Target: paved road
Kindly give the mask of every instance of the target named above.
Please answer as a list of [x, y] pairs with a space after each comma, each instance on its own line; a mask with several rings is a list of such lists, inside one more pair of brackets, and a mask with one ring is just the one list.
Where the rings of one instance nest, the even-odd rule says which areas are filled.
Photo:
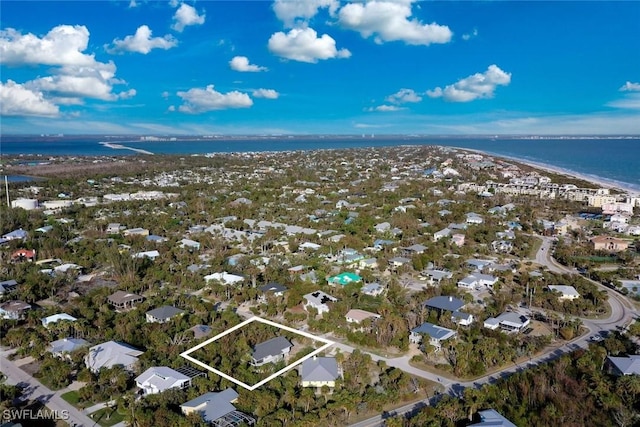
[[[530, 367], [556, 359], [568, 352], [581, 348], [588, 348], [589, 339], [592, 334], [626, 327], [639, 314], [632, 304], [622, 295], [598, 282], [587, 279], [607, 292], [611, 312], [609, 317], [604, 319], [591, 319], [581, 318], [583, 324], [590, 332], [559, 347], [553, 348], [531, 359], [528, 363], [507, 367], [494, 373], [469, 382], [456, 382], [410, 366], [408, 356], [392, 359], [375, 356], [373, 360], [384, 360], [388, 365], [396, 367], [411, 374], [438, 382], [445, 387], [444, 394], [460, 397], [465, 388], [472, 387], [478, 388], [485, 384], [494, 382], [499, 379]], [[425, 406], [435, 404], [439, 396], [429, 399], [425, 399], [396, 409], [387, 414], [382, 414], [352, 425], [350, 427], [378, 427], [384, 425], [384, 418], [400, 415], [412, 415]], [[575, 270], [570, 269], [556, 262], [551, 255], [553, 242], [553, 238], [542, 237], [543, 242], [533, 261], [553, 272], [562, 274], [566, 273], [577, 274]], [[349, 346], [338, 344], [338, 346], [346, 350]]]
[[19, 368], [16, 364], [0, 355], [0, 365], [2, 372], [7, 378], [7, 384], [12, 385], [20, 384], [24, 391], [21, 399], [35, 399], [41, 402], [50, 410], [60, 415], [68, 413], [68, 418], [64, 421], [71, 425], [75, 425], [85, 427], [90, 427], [97, 425], [94, 421], [60, 397], [64, 391], [54, 392], [43, 385], [37, 380]]

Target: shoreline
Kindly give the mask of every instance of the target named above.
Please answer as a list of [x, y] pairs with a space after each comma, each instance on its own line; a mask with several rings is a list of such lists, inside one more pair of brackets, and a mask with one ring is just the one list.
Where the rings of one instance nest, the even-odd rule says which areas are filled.
[[105, 147], [113, 149], [120, 149], [129, 150], [142, 154], [150, 155], [154, 155], [155, 154], [151, 152], [146, 150], [134, 148], [132, 147], [128, 147], [124, 145], [107, 142], [99, 142], [99, 144]]
[[640, 185], [635, 187], [630, 183], [616, 181], [595, 175], [591, 175], [543, 163], [515, 157], [474, 149], [469, 149], [462, 147], [454, 147], [457, 149], [464, 150], [484, 155], [512, 161], [537, 169], [582, 180], [601, 187], [619, 191], [626, 194], [631, 197], [640, 197]]

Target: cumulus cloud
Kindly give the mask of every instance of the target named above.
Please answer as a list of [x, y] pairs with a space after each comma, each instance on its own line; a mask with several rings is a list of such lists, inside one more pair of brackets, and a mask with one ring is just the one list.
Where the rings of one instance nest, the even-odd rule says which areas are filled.
[[434, 90], [429, 90], [425, 93], [430, 97], [435, 98], [441, 97], [448, 101], [455, 102], [468, 102], [476, 99], [489, 98], [493, 97], [496, 86], [509, 86], [511, 79], [511, 73], [505, 72], [494, 64], [489, 66], [487, 70], [483, 73], [477, 73], [462, 79], [455, 83], [447, 86], [443, 89], [437, 86]]
[[59, 25], [55, 27], [42, 37], [29, 33], [24, 35], [12, 28], [0, 31], [0, 56], [4, 65], [53, 65], [57, 66], [68, 65], [91, 65], [96, 62], [94, 56], [82, 53], [87, 49], [89, 38], [89, 30], [84, 26]]
[[640, 91], [640, 83], [636, 83], [628, 81], [618, 90], [623, 91]]
[[268, 47], [271, 52], [281, 57], [297, 61], [311, 63], [315, 63], [319, 60], [324, 60], [334, 58], [347, 58], [351, 56], [351, 52], [345, 48], [337, 50], [335, 41], [331, 36], [324, 34], [319, 38], [317, 32], [311, 28], [298, 28], [290, 30], [287, 34], [280, 32], [275, 33], [269, 38]]
[[339, 2], [336, 0], [275, 0], [273, 7], [276, 17], [286, 25], [290, 27], [298, 20], [305, 22], [312, 18], [318, 13], [319, 9], [328, 8], [331, 15], [334, 15], [339, 6]]
[[152, 37], [152, 30], [146, 25], [141, 25], [136, 31], [134, 35], [128, 35], [122, 40], [118, 39], [114, 39], [112, 43], [113, 47], [105, 46], [106, 50], [110, 53], [134, 52], [143, 54], [147, 54], [154, 49], [162, 49], [167, 50], [173, 47], [177, 46], [177, 41], [173, 36], [168, 34], [163, 37]]
[[229, 63], [231, 69], [241, 72], [254, 72], [267, 71], [266, 67], [251, 64], [248, 58], [244, 56], [235, 56]]
[[256, 98], [276, 99], [279, 97], [279, 93], [275, 90], [271, 89], [265, 89], [262, 88], [252, 91], [252, 95]]
[[404, 108], [394, 105], [381, 105], [379, 106], [367, 108], [366, 111], [373, 112], [391, 112], [403, 110]]
[[238, 108], [247, 108], [253, 106], [253, 101], [247, 94], [237, 91], [232, 91], [225, 94], [218, 92], [214, 90], [214, 85], [208, 85], [205, 89], [197, 88], [193, 88], [187, 91], [180, 91], [176, 93], [184, 101], [183, 105], [179, 106], [178, 110], [185, 113], [196, 114], [214, 110], [218, 110]]
[[425, 24], [417, 19], [411, 19], [412, 14], [411, 7], [412, 1], [402, 1], [398, 2], [392, 1], [373, 0], [365, 3], [350, 3], [341, 8], [338, 14], [338, 22], [342, 27], [357, 31], [366, 39], [373, 35], [376, 43], [381, 43], [393, 41], [402, 41], [410, 45], [429, 45], [433, 43], [448, 43], [452, 37], [452, 31], [446, 26], [434, 23]]
[[418, 93], [411, 89], [402, 88], [397, 92], [387, 97], [385, 100], [394, 104], [413, 103], [421, 102], [422, 98]]
[[175, 13], [173, 19], [175, 22], [172, 27], [175, 31], [182, 32], [185, 27], [195, 25], [202, 25], [205, 21], [205, 14], [199, 15], [197, 10], [193, 7], [185, 3], [182, 3]]
[[57, 116], [59, 113], [59, 107], [45, 99], [43, 93], [38, 91], [29, 89], [22, 85], [10, 80], [5, 84], [0, 81], [0, 115], [5, 116]]

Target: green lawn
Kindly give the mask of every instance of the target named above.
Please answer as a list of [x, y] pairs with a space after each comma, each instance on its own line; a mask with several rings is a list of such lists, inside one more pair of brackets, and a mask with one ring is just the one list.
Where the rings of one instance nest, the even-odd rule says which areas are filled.
[[63, 399], [77, 408], [82, 409], [90, 406], [93, 405], [93, 402], [86, 402], [80, 401], [79, 395], [78, 391], [73, 390], [75, 391], [70, 391], [61, 395]]
[[[118, 413], [117, 408], [104, 408], [90, 414], [90, 418], [96, 421], [100, 426], [107, 427], [112, 426], [124, 420], [124, 415]], [[109, 417], [107, 420], [107, 416]]]

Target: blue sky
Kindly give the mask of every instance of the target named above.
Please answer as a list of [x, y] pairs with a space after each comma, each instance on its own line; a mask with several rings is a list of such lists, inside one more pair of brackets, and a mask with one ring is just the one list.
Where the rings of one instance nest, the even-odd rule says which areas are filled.
[[199, 134], [371, 134], [640, 134], [640, 2], [508, 1], [419, 2], [408, 0], [376, 0], [350, 3], [333, 0], [277, 1], [126, 1], [1, 1], [0, 6], [0, 108], [2, 133]]

